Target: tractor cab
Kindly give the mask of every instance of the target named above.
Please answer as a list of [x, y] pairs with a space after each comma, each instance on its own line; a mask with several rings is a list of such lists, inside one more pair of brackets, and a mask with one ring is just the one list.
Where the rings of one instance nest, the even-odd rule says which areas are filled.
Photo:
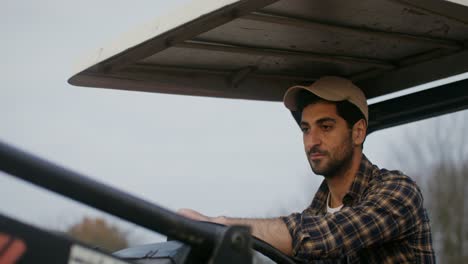
[[[421, 0], [361, 0], [357, 1], [281, 0], [194, 0], [176, 12], [169, 13], [123, 36], [111, 45], [97, 49], [78, 63], [74, 75], [67, 81], [78, 89], [83, 87], [127, 90], [141, 92], [280, 102], [287, 88], [296, 85], [308, 85], [324, 75], [345, 76], [362, 88], [369, 101], [369, 132], [375, 131], [462, 110], [468, 109], [468, 78], [464, 74], [468, 72], [468, 7], [459, 1]], [[266, 243], [251, 236], [247, 227], [240, 226], [230, 227], [192, 221], [164, 208], [100, 183], [2, 143], [0, 147], [0, 169], [10, 174], [169, 237], [170, 241], [125, 249], [110, 255], [86, 245], [4, 218], [1, 228], [20, 235], [39, 253], [28, 257], [25, 263], [63, 263], [67, 258], [79, 263], [252, 263], [252, 248], [278, 263], [297, 263], [295, 259], [284, 255]], [[44, 238], [54, 242], [57, 254], [54, 258], [40, 252], [47, 249]], [[430, 84], [430, 88], [410, 93], [412, 87]], [[458, 76], [465, 76], [451, 82], [445, 81]], [[298, 113], [292, 112], [292, 116], [298, 120]], [[109, 208], [108, 204], [120, 204]], [[100, 256], [103, 262], [95, 262]]]

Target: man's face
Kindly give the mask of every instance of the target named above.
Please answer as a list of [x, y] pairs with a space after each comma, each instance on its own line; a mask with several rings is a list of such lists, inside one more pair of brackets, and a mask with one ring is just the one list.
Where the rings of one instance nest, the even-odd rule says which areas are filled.
[[308, 160], [314, 173], [320, 175], [327, 177], [333, 177], [338, 173], [348, 168], [353, 156], [353, 151], [352, 130], [347, 125], [346, 121], [338, 115], [335, 104], [322, 101], [320, 101], [309, 105], [304, 108], [302, 113], [301, 128], [303, 132], [303, 137], [304, 145]]

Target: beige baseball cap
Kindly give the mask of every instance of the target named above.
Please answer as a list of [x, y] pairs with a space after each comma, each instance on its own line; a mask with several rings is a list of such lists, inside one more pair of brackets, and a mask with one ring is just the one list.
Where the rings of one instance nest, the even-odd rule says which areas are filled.
[[297, 101], [297, 97], [300, 91], [306, 90], [327, 101], [342, 101], [346, 100], [358, 107], [365, 117], [367, 124], [368, 122], [368, 107], [365, 95], [360, 88], [355, 85], [349, 80], [344, 78], [333, 76], [323, 76], [309, 86], [294, 86], [289, 88], [286, 92], [283, 99], [285, 106], [292, 111], [298, 111]]

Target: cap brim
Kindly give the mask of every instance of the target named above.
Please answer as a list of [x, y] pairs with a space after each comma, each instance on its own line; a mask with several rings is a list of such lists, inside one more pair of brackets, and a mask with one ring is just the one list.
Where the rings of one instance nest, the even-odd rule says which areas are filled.
[[328, 101], [337, 101], [348, 100], [342, 95], [331, 90], [315, 89], [311, 87], [303, 86], [293, 86], [288, 89], [283, 97], [283, 101], [285, 105], [288, 109], [292, 111], [296, 111], [300, 110], [297, 104], [297, 99], [299, 91], [305, 90], [317, 96], [318, 97]]
[[284, 105], [290, 110], [293, 111], [297, 111], [299, 110], [297, 104], [297, 97], [298, 93], [302, 90], [306, 90], [310, 92], [305, 86], [292, 86], [294, 87], [290, 87], [286, 92], [283, 98]]

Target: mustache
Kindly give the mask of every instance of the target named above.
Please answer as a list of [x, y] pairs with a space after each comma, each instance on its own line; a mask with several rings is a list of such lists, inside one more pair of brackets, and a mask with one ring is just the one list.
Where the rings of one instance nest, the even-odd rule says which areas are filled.
[[308, 156], [315, 154], [321, 154], [326, 155], [328, 152], [324, 150], [321, 150], [318, 146], [314, 146], [308, 150], [307, 153]]

